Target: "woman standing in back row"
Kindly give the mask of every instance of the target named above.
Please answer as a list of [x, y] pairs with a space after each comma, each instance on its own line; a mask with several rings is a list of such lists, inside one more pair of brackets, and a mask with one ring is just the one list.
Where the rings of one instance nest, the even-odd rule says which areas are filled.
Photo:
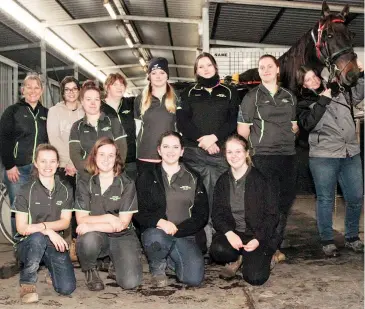
[[[203, 53], [197, 57], [194, 67], [194, 72], [197, 82], [183, 91], [181, 95], [181, 106], [177, 111], [177, 124], [178, 130], [182, 133], [185, 146], [183, 158], [185, 163], [201, 176], [204, 184], [206, 188], [209, 200], [210, 212], [212, 207], [214, 186], [220, 175], [229, 168], [221, 152], [221, 147], [228, 136], [234, 133], [236, 129], [237, 113], [239, 103], [237, 91], [220, 83], [217, 64], [213, 56], [208, 53]], [[208, 224], [205, 230], [207, 235], [207, 245], [210, 246], [212, 235], [211, 223]]]
[[160, 156], [157, 151], [158, 141], [161, 135], [166, 132], [175, 130], [176, 96], [172, 87], [168, 82], [169, 74], [168, 62], [165, 58], [159, 57], [151, 60], [148, 67], [148, 84], [141, 95], [137, 97], [134, 103], [134, 117], [136, 121], [137, 129], [140, 128], [137, 139], [137, 171], [139, 176], [145, 169], [154, 169], [155, 165], [161, 162]]
[[[238, 133], [245, 138], [249, 140], [252, 153], [252, 157], [254, 165], [262, 174], [266, 179], [271, 189], [275, 194], [272, 195], [276, 200], [273, 207], [278, 207], [280, 215], [279, 223], [277, 229], [280, 238], [283, 239], [288, 215], [296, 195], [296, 179], [297, 175], [296, 168], [295, 136], [298, 129], [296, 118], [296, 97], [288, 90], [278, 85], [279, 77], [279, 62], [273, 55], [264, 55], [259, 58], [258, 69], [262, 83], [250, 91], [244, 98], [241, 104], [238, 119]], [[278, 260], [285, 259], [284, 255], [277, 251], [276, 255]]]

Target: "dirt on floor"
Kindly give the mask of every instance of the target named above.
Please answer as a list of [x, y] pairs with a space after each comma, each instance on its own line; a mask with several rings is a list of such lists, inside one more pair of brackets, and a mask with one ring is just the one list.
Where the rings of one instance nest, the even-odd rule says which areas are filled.
[[158, 308], [163, 309], [167, 308], [196, 309], [204, 308], [215, 309], [346, 309], [358, 309], [364, 307], [364, 264], [363, 255], [351, 252], [343, 247], [343, 237], [337, 233], [336, 238], [341, 248], [342, 255], [335, 259], [326, 259], [321, 252], [314, 219], [304, 213], [295, 211], [290, 218], [287, 237], [293, 247], [282, 251], [288, 256], [285, 262], [276, 265], [267, 283], [259, 287], [253, 287], [244, 282], [239, 275], [229, 281], [219, 279], [219, 273], [222, 266], [213, 264], [206, 267], [206, 277], [203, 285], [198, 288], [190, 288], [176, 282], [175, 276], [169, 275], [169, 286], [165, 288], [153, 288], [150, 283], [151, 277], [148, 271], [148, 265], [144, 262], [144, 278], [143, 285], [138, 289], [129, 291], [123, 290], [116, 285], [115, 281], [108, 279], [106, 273], [100, 272], [106, 286], [105, 290], [100, 292], [89, 292], [84, 283], [84, 276], [80, 269], [76, 267], [77, 288], [71, 297], [63, 297], [54, 292], [53, 288], [45, 283], [45, 270], [39, 271], [38, 290], [40, 300], [38, 304], [26, 305], [21, 305], [19, 298], [18, 275], [0, 281], [0, 308], [85, 308], [89, 309], [100, 308], [124, 308], [135, 309], [146, 308], [151, 309]]

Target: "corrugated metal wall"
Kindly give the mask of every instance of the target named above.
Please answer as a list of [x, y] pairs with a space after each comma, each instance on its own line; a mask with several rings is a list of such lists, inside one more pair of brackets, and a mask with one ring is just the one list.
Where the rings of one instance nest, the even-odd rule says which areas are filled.
[[12, 104], [13, 104], [13, 67], [10, 66], [6, 64], [0, 62], [0, 116], [6, 108], [7, 107]]

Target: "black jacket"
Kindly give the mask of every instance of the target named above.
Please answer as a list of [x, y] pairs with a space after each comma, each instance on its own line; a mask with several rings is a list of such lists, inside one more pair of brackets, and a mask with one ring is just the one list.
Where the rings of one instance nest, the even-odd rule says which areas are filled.
[[194, 84], [183, 91], [180, 98], [181, 99], [180, 106], [177, 107], [176, 115], [177, 119], [177, 128], [182, 134], [186, 146], [197, 147], [198, 145], [197, 139], [205, 135], [215, 134], [218, 139], [217, 143], [220, 147], [227, 137], [231, 135], [236, 131], [239, 100], [238, 94], [235, 88], [221, 84], [213, 88], [211, 93], [198, 84]]
[[135, 97], [123, 97], [118, 107], [118, 113], [110, 106], [104, 102], [101, 105], [101, 109], [106, 115], [118, 117], [127, 135], [127, 152], [126, 163], [135, 162], [136, 160], [136, 127], [134, 117], [134, 101]]
[[[135, 216], [136, 221], [140, 225], [141, 233], [148, 228], [155, 228], [158, 222], [161, 218], [167, 220], [166, 213], [166, 198], [162, 175], [161, 164], [157, 164], [154, 170], [147, 170], [138, 177], [136, 181], [137, 196], [138, 202], [138, 212]], [[189, 172], [193, 175], [196, 184], [195, 189], [195, 198], [193, 207], [191, 209], [191, 217], [188, 219], [177, 225], [178, 230], [174, 237], [179, 238], [194, 235], [203, 229], [208, 220], [209, 210], [207, 195], [201, 179], [189, 170]]]
[[[276, 228], [279, 218], [279, 213], [277, 208], [270, 203], [273, 192], [270, 190], [263, 177], [253, 166], [246, 178], [245, 187], [244, 204], [245, 208], [246, 234], [257, 239], [265, 251], [272, 251], [276, 250], [278, 244], [279, 238], [276, 232]], [[224, 234], [229, 231], [235, 231], [236, 223], [231, 211], [230, 200], [230, 188], [229, 171], [225, 171], [219, 178], [215, 186], [213, 199], [212, 218], [213, 226], [216, 231]]]
[[1, 158], [6, 170], [8, 170], [16, 166], [22, 166], [30, 164], [33, 162], [36, 147], [40, 144], [48, 142], [48, 138], [46, 126], [47, 121], [48, 109], [43, 106], [39, 101], [34, 110], [33, 110], [30, 104], [26, 103], [23, 99], [17, 103], [10, 106], [4, 111], [0, 121], [0, 140]]

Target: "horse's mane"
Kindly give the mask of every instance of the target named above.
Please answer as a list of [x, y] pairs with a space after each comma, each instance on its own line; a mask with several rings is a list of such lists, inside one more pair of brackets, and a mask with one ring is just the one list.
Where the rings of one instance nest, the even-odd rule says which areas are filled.
[[[303, 65], [309, 65], [314, 68], [322, 68], [324, 65], [320, 62], [316, 56], [315, 51], [314, 43], [311, 36], [311, 28], [285, 53], [278, 59], [280, 63], [280, 81], [283, 87], [287, 88], [295, 92], [296, 90], [296, 82], [295, 78], [297, 70]], [[318, 21], [314, 27], [314, 28], [314, 29], [318, 29]]]

